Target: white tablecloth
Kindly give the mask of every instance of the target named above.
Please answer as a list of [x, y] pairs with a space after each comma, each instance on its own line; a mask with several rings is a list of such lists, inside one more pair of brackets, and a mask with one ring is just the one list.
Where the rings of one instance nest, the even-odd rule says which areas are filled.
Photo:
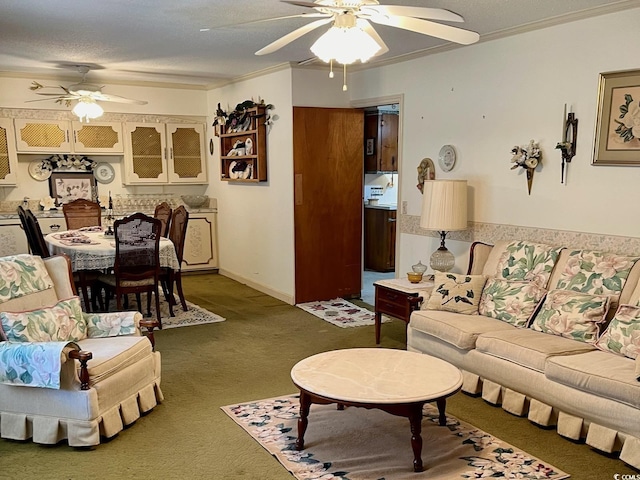
[[[58, 237], [65, 232], [50, 233], [44, 237], [51, 254], [65, 254], [70, 257], [73, 271], [86, 270], [102, 270], [114, 267], [115, 257], [115, 239], [112, 237], [105, 237], [103, 233], [97, 232], [81, 232], [91, 240], [91, 244], [76, 244], [68, 245], [62, 242]], [[174, 245], [170, 240], [162, 237], [160, 241], [160, 266], [177, 270], [180, 268]]]

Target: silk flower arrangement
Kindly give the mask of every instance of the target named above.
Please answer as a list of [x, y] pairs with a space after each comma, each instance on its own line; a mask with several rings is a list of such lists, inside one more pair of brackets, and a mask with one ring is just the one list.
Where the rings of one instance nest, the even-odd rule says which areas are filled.
[[542, 159], [542, 153], [537, 143], [536, 144], [532, 139], [527, 146], [514, 146], [511, 152], [512, 154], [511, 163], [513, 163], [511, 170], [515, 169], [519, 167], [525, 169], [527, 178], [528, 192], [530, 196], [535, 168], [539, 165]]

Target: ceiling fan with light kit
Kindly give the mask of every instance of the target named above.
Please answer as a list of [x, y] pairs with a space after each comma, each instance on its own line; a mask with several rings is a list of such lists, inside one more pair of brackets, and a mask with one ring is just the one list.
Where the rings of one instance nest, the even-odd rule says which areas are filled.
[[[37, 94], [49, 97], [44, 99], [31, 100], [26, 102], [35, 102], [40, 101], [53, 100], [57, 103], [70, 106], [74, 100], [77, 102], [72, 111], [82, 121], [100, 117], [105, 112], [98, 102], [110, 102], [143, 105], [147, 104], [147, 102], [104, 93], [102, 91], [103, 86], [90, 83], [85, 79], [91, 68], [89, 65], [74, 65], [78, 72], [83, 76], [79, 83], [66, 86], [46, 86], [34, 81], [29, 88]], [[62, 93], [58, 92], [52, 92], [51, 89], [55, 89], [62, 90]]]
[[[334, 60], [343, 65], [345, 80], [342, 90], [346, 90], [346, 66], [359, 60], [364, 63], [373, 57], [381, 55], [389, 51], [388, 47], [372, 26], [372, 23], [410, 31], [465, 45], [479, 41], [479, 33], [432, 21], [465, 22], [460, 15], [445, 9], [394, 5], [380, 5], [377, 0], [316, 0], [312, 2], [289, 0], [280, 0], [286, 3], [315, 10], [314, 12], [269, 19], [264, 21], [301, 17], [306, 18], [319, 18], [283, 36], [256, 52], [256, 56], [272, 53], [312, 31], [325, 25], [332, 25], [311, 47], [311, 51], [324, 62], [332, 64]], [[329, 77], [333, 77], [332, 68]]]

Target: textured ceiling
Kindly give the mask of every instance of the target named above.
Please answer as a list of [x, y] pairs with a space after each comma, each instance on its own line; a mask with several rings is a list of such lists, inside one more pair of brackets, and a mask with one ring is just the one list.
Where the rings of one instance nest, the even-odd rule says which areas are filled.
[[[307, 12], [311, 10], [273, 0], [30, 0], [8, 1], [0, 1], [0, 72], [21, 73], [37, 76], [68, 78], [75, 74], [74, 64], [86, 64], [94, 66], [88, 80], [135, 83], [146, 82], [212, 86], [289, 62], [300, 62], [312, 57], [309, 47], [328, 27], [317, 29], [271, 55], [257, 56], [253, 53], [282, 36], [312, 20], [296, 18], [246, 25], [252, 21]], [[463, 16], [466, 22], [458, 26], [480, 33], [481, 41], [521, 30], [629, 8], [640, 7], [640, 0], [380, 0], [382, 4], [446, 8]], [[447, 44], [442, 40], [395, 28], [376, 25], [376, 29], [389, 47], [389, 52], [371, 62], [389, 61], [396, 57], [435, 48]], [[206, 26], [211, 30], [201, 32]]]

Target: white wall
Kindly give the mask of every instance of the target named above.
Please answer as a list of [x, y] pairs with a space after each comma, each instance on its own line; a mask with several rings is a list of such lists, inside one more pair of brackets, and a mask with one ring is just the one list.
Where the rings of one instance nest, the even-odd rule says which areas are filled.
[[[637, 47], [640, 43], [640, 9], [634, 9], [470, 46], [402, 63], [353, 73], [349, 82], [353, 101], [404, 93], [403, 120], [403, 163], [405, 174], [402, 179], [399, 202], [408, 201], [408, 215], [419, 215], [421, 196], [416, 187], [416, 168], [422, 158], [431, 157], [437, 165], [438, 151], [445, 144], [455, 145], [459, 159], [454, 169], [446, 174], [437, 166], [437, 178], [467, 178], [471, 189], [469, 217], [471, 221], [640, 237], [640, 223], [635, 221], [640, 201], [640, 168], [590, 166], [593, 151], [599, 72], [638, 68]], [[564, 103], [571, 105], [579, 121], [577, 154], [569, 168], [567, 186], [560, 184], [560, 153], [553, 148], [560, 139]], [[511, 147], [528, 143], [530, 139], [538, 140], [543, 150], [542, 168], [535, 173], [531, 195], [527, 194], [526, 180], [522, 172], [510, 170]], [[424, 261], [439, 244], [433, 237], [401, 234], [398, 272], [403, 273], [420, 258]], [[465, 269], [467, 243], [451, 241], [446, 243], [457, 255], [457, 271]]]

